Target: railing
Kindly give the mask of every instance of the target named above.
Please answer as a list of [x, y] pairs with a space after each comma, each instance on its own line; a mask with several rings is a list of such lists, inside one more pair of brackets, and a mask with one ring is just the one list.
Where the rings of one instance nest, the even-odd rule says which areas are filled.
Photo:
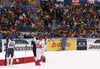
[[[40, 27], [38, 29], [36, 26], [32, 27], [32, 25], [25, 25], [27, 26], [21, 25], [16, 25], [18, 26], [14, 26], [12, 27], [16, 29], [16, 31], [29, 32], [33, 32], [37, 31]], [[57, 28], [57, 24], [56, 26], [54, 25], [53, 27], [53, 24], [51, 27], [45, 26], [43, 27], [41, 26], [41, 29], [38, 31], [42, 32], [40, 31], [45, 32], [57, 32], [58, 26]], [[77, 33], [80, 32], [82, 33], [82, 31], [81, 27], [71, 27], [73, 28], [69, 27], [62, 27], [61, 29], [69, 31], [74, 32], [76, 31]], [[0, 30], [5, 31], [4, 28], [6, 27], [10, 32], [11, 30], [11, 29], [10, 25], [2, 22], [0, 22]], [[98, 34], [99, 32], [100, 34], [100, 31], [98, 31], [97, 32], [98, 28], [95, 29]]]
[[[27, 32], [36, 32], [40, 27], [38, 29], [35, 25], [34, 28], [32, 25], [28, 25], [24, 26], [23, 24], [21, 25], [14, 26], [12, 27], [16, 29], [16, 31]], [[51, 27], [46, 26], [42, 27], [41, 25], [41, 29], [40, 28], [39, 32], [58, 32], [57, 28], [58, 29], [56, 22], [53, 22]], [[70, 31], [74, 33], [76, 30], [76, 33], [80, 33], [78, 32], [83, 33], [81, 27], [63, 27], [60, 29], [67, 30], [67, 34], [69, 30]], [[0, 30], [5, 31], [4, 29], [6, 26], [8, 30], [11, 31], [11, 29], [10, 25], [6, 24], [7, 23], [0, 22]], [[98, 32], [98, 27], [97, 29], [96, 27], [95, 32], [100, 33], [100, 28]], [[89, 31], [89, 30], [90, 29], [86, 30]], [[55, 24], [54, 25], [54, 23], [55, 23]]]
[[[26, 26], [23, 26], [23, 25], [17, 25], [17, 26], [13, 26], [13, 28], [15, 28], [16, 31], [21, 31], [21, 32], [34, 32], [37, 31], [37, 30], [41, 32], [42, 31], [42, 32], [51, 32], [52, 29], [52, 27], [44, 26], [44, 27], [39, 27], [39, 28], [37, 28], [35, 25], [33, 28], [32, 25], [26, 25]], [[7, 30], [12, 31], [10, 25], [2, 23], [0, 24], [0, 30], [2, 30], [2, 31], [6, 31], [4, 30], [5, 27], [7, 28]], [[39, 29], [39, 30], [38, 29]]]
[[33, 32], [37, 31], [37, 30], [41, 32], [41, 31], [44, 32], [51, 32], [52, 27], [50, 27], [46, 26], [37, 28], [36, 26], [34, 27], [31, 26], [33, 25], [28, 25], [25, 27], [19, 25], [17, 26], [16, 27], [17, 31], [29, 32]]

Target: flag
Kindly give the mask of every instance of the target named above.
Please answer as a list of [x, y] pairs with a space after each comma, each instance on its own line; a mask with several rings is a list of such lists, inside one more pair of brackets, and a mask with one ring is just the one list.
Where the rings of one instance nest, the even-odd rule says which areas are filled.
[[66, 31], [68, 30], [63, 30], [64, 33], [68, 32]]
[[58, 29], [58, 32], [62, 32], [62, 29]]
[[12, 32], [16, 31], [16, 29], [12, 29]]
[[12, 16], [15, 17], [15, 13], [12, 13]]
[[97, 30], [100, 31], [100, 29]]
[[68, 34], [69, 36], [71, 33], [71, 31], [69, 31]]
[[69, 23], [71, 19], [69, 17], [68, 21]]
[[87, 31], [89, 30], [85, 28], [86, 33]]
[[86, 33], [85, 29], [84, 31], [83, 29], [83, 33]]
[[100, 33], [100, 28], [98, 28], [97, 33]]
[[53, 0], [50, 1], [52, 2]]
[[46, 18], [49, 18], [49, 15], [46, 15]]
[[96, 14], [96, 12], [93, 12], [93, 14]]
[[22, 21], [18, 22], [18, 24], [22, 23], [20, 22]]
[[50, 12], [54, 11], [52, 10], [54, 9], [50, 9]]
[[93, 31], [93, 29], [89, 29], [89, 32], [92, 33]]

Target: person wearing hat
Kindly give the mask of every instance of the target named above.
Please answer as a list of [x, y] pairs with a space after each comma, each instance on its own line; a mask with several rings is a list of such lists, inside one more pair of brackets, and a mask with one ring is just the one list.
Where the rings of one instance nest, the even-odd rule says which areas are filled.
[[2, 33], [2, 30], [0, 30], [0, 33]]
[[9, 59], [9, 55], [11, 55], [11, 64], [10, 65], [13, 65], [13, 57], [14, 53], [15, 41], [13, 40], [14, 36], [11, 35], [9, 41], [8, 40], [8, 44], [7, 57], [7, 65], [9, 65]]
[[7, 37], [7, 31], [4, 31], [4, 37], [2, 38], [6, 39]]

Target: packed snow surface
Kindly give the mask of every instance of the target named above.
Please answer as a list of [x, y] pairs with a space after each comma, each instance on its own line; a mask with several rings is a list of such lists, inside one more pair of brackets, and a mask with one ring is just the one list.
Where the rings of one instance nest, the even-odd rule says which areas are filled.
[[[41, 61], [41, 66], [35, 66], [35, 65], [34, 61], [33, 63], [20, 64], [11, 66], [0, 66], [0, 69], [100, 69], [100, 51], [59, 51], [53, 52], [55, 51], [49, 51], [51, 52], [47, 52], [45, 53], [46, 59], [46, 63], [42, 63]], [[16, 57], [20, 57], [18, 56], [22, 57], [25, 57], [25, 53], [24, 55], [25, 52], [19, 52], [15, 53]], [[33, 55], [32, 51], [27, 51], [26, 57], [27, 56], [29, 56], [27, 55], [31, 56]]]

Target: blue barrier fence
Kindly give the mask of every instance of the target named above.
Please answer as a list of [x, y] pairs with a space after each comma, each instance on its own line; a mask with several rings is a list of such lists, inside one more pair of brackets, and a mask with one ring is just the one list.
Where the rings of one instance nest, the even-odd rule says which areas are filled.
[[[69, 39], [100, 39], [100, 38], [66, 38]], [[29, 38], [25, 39], [21, 38], [17, 38], [13, 40], [33, 40], [33, 38]], [[61, 38], [50, 38], [53, 39], [63, 39]], [[6, 40], [4, 39], [0, 39], [1, 40]], [[50, 39], [49, 37], [48, 39]]]
[[[66, 38], [69, 39], [100, 39], [100, 38]], [[63, 39], [61, 38], [51, 38], [54, 39]]]

